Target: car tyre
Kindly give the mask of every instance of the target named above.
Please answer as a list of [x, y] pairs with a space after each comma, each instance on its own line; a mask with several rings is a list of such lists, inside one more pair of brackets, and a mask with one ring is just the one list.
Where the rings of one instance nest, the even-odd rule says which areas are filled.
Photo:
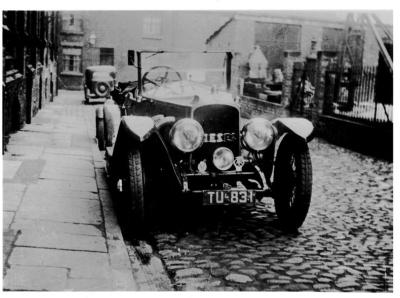
[[308, 146], [305, 141], [292, 135], [288, 135], [283, 138], [278, 150], [275, 163], [273, 189], [276, 212], [284, 230], [295, 231], [302, 225], [307, 215], [311, 201], [312, 189], [312, 166]]
[[95, 94], [99, 97], [106, 97], [108, 96], [110, 91], [110, 87], [108, 83], [104, 82], [96, 82], [94, 85], [94, 90]]
[[137, 234], [144, 234], [146, 231], [145, 219], [146, 215], [145, 210], [146, 178], [145, 172], [143, 166], [142, 159], [142, 155], [139, 148], [136, 148], [129, 152], [128, 153], [128, 168], [127, 187], [126, 187], [130, 212], [131, 219], [129, 225], [131, 225], [130, 229], [131, 229]]

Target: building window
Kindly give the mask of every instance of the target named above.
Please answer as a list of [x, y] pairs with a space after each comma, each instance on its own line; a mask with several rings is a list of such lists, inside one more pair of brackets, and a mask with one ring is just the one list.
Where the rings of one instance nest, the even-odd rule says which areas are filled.
[[100, 65], [114, 65], [114, 49], [112, 48], [100, 48]]
[[274, 23], [267, 23], [257, 22], [256, 27], [256, 41], [274, 46], [278, 46], [285, 50], [300, 50], [301, 30], [301, 26], [299, 25], [284, 24]]
[[82, 31], [82, 19], [78, 18], [77, 18], [72, 14], [67, 14], [62, 16], [62, 31], [69, 32], [81, 33]]
[[72, 72], [81, 73], [81, 60], [82, 50], [77, 48], [64, 48], [63, 51], [63, 68], [64, 72]]
[[161, 37], [161, 19], [156, 17], [145, 17], [143, 23], [143, 37], [148, 38], [153, 38], [160, 39]]
[[324, 51], [338, 51], [340, 48], [342, 39], [344, 34], [343, 29], [333, 28], [323, 28], [322, 40], [321, 49]]
[[268, 59], [269, 67], [272, 70], [276, 68], [282, 68], [283, 66], [284, 51], [290, 50], [293, 51], [300, 51], [301, 37], [301, 26], [289, 24], [277, 23], [256, 22], [255, 31], [255, 41], [256, 45], [259, 45], [264, 55]]
[[81, 60], [80, 56], [76, 55], [64, 55], [63, 59], [64, 63], [64, 71], [69, 72], [80, 72], [80, 68]]
[[128, 65], [135, 65], [135, 51], [133, 50], [128, 50]]
[[16, 49], [15, 45], [7, 45], [7, 47], [5, 47], [3, 52], [4, 56], [4, 66], [3, 66], [6, 72], [17, 69], [16, 68]]

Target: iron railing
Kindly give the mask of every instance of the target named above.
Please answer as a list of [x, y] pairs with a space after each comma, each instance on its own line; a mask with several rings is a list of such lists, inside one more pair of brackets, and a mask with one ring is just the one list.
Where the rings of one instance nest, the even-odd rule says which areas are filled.
[[391, 123], [393, 118], [393, 105], [390, 100], [385, 102], [380, 102], [376, 100], [376, 87], [377, 67], [371, 66], [366, 66], [361, 68], [344, 71], [340, 77], [338, 72], [327, 72], [327, 84], [332, 83], [332, 78], [330, 81], [328, 77], [334, 75], [335, 79], [335, 88], [327, 88], [334, 92], [330, 108], [324, 110], [333, 115], [346, 118], [353, 120], [372, 123]]

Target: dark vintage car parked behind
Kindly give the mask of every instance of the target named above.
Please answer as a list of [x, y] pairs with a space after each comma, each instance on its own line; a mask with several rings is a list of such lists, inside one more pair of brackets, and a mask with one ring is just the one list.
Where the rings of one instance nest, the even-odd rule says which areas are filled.
[[131, 212], [132, 225], [141, 230], [148, 228], [156, 211], [163, 213], [174, 206], [183, 206], [187, 201], [197, 202], [201, 205], [226, 207], [230, 205], [252, 205], [263, 197], [272, 197], [275, 202], [276, 212], [283, 228], [292, 230], [300, 227], [306, 218], [311, 200], [312, 176], [311, 161], [307, 144], [311, 137], [313, 126], [308, 120], [299, 118], [279, 118], [272, 121], [261, 117], [246, 120], [241, 118], [239, 105], [230, 92], [232, 53], [178, 53], [163, 51], [136, 51], [137, 82], [130, 84], [125, 91], [121, 91], [118, 101], [109, 100], [97, 110], [97, 133], [99, 144], [104, 145], [108, 173], [112, 187], [121, 193]]
[[114, 89], [115, 82], [116, 76], [116, 70], [114, 66], [108, 65], [99, 65], [97, 66], [91, 66], [86, 68], [84, 76], [84, 80], [83, 84], [84, 86], [84, 90], [85, 102], [88, 104], [91, 98], [109, 98], [111, 93]]

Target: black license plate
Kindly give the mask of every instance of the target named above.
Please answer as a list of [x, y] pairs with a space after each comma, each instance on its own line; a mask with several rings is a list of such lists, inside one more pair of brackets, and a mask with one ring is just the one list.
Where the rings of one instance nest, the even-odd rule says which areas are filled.
[[203, 205], [225, 205], [246, 204], [254, 204], [254, 192], [251, 190], [215, 190], [210, 191], [203, 191]]

